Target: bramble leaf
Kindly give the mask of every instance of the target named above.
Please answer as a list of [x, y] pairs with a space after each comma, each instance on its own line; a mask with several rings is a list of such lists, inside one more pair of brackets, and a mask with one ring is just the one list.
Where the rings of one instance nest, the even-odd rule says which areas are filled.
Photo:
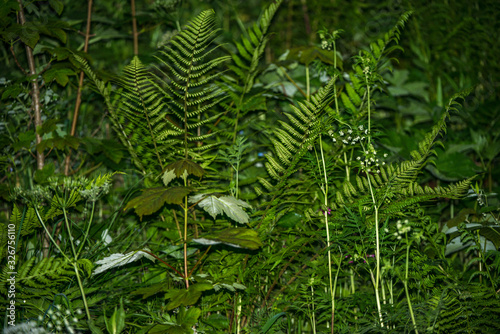
[[159, 210], [165, 203], [174, 204], [182, 204], [182, 199], [190, 193], [192, 189], [188, 187], [172, 187], [168, 188], [164, 187], [159, 187], [155, 188], [142, 189], [142, 194], [128, 202], [124, 209], [126, 210], [134, 208], [137, 215], [139, 215], [142, 221], [142, 216], [151, 214]]
[[[218, 197], [214, 195], [199, 194], [194, 196], [190, 197], [189, 202], [194, 203], [201, 201], [197, 204], [206, 211], [215, 219], [218, 214], [225, 213], [229, 217], [239, 223], [248, 223], [249, 219], [248, 214], [241, 208], [252, 208], [249, 204], [232, 196], [224, 196]], [[199, 200], [206, 196], [203, 200]]]
[[200, 244], [207, 245], [223, 244], [238, 248], [244, 248], [253, 250], [257, 249], [263, 245], [258, 236], [258, 234], [255, 230], [243, 228], [229, 228], [219, 231], [205, 235], [201, 238], [193, 239], [192, 240]]

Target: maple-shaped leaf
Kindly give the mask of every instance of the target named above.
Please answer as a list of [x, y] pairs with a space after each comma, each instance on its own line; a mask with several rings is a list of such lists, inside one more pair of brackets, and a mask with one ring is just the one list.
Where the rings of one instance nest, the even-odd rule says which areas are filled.
[[199, 177], [203, 177], [204, 171], [202, 167], [196, 163], [190, 160], [186, 159], [182, 159], [174, 162], [166, 166], [165, 170], [174, 170], [176, 177], [180, 177], [184, 174], [184, 170], [186, 170], [188, 174], [191, 174]]
[[214, 195], [200, 194], [189, 198], [189, 203], [193, 203], [200, 202], [197, 204], [206, 211], [215, 219], [218, 214], [225, 213], [229, 217], [239, 223], [246, 224], [249, 220], [249, 215], [241, 208], [252, 208], [249, 204], [232, 196], [224, 196], [218, 197]]
[[149, 215], [159, 210], [165, 203], [174, 204], [182, 204], [183, 198], [189, 194], [193, 190], [188, 187], [160, 187], [154, 188], [143, 189], [141, 195], [129, 201], [123, 210], [134, 208], [137, 215], [139, 215], [141, 220], [143, 215]]
[[109, 256], [101, 260], [95, 262], [95, 264], [100, 265], [94, 271], [93, 275], [101, 273], [109, 269], [125, 265], [138, 260], [144, 257], [148, 258], [154, 262], [155, 258], [149, 254], [141, 250], [137, 251], [133, 251], [126, 254], [116, 253]]
[[191, 240], [200, 244], [207, 245], [223, 244], [234, 247], [239, 248], [244, 248], [253, 250], [257, 249], [263, 245], [256, 231], [252, 229], [240, 228], [229, 228], [223, 230], [204, 235], [200, 238], [194, 239]]

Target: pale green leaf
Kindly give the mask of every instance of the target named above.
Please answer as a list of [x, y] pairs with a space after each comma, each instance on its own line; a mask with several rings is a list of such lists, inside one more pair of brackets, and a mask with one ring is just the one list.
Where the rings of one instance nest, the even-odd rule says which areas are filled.
[[116, 253], [109, 256], [101, 260], [95, 262], [95, 264], [100, 265], [94, 271], [93, 275], [101, 273], [110, 269], [122, 266], [136, 261], [144, 257], [148, 258], [154, 262], [155, 258], [149, 254], [143, 251], [139, 250], [140, 251], [133, 251], [126, 254]]
[[252, 208], [249, 204], [232, 196], [224, 196], [218, 197], [214, 195], [199, 194], [194, 196], [190, 197], [189, 202], [194, 203], [201, 201], [197, 204], [206, 211], [215, 219], [218, 214], [224, 213], [230, 218], [234, 220], [239, 223], [248, 223], [249, 219], [248, 214], [241, 208]]

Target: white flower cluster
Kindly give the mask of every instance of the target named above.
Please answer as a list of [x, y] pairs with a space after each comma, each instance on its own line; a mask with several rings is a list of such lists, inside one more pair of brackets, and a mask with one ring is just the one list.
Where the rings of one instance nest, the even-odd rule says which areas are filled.
[[[376, 173], [380, 173], [380, 166], [384, 166], [386, 163], [378, 158], [377, 157], [377, 152], [373, 146], [370, 146], [369, 150], [364, 151], [364, 157], [358, 156], [355, 160], [359, 161], [362, 169], [369, 173], [370, 172], [375, 171]], [[387, 158], [388, 154], [386, 152], [382, 157]]]
[[411, 227], [408, 219], [406, 219], [402, 222], [401, 220], [398, 220], [396, 224], [397, 230], [393, 235], [399, 240], [403, 239], [402, 238], [402, 235], [404, 235], [410, 232], [411, 231]]
[[[72, 315], [69, 309], [64, 310], [61, 305], [56, 304], [48, 309], [45, 316], [39, 315], [37, 321], [26, 322], [4, 330], [3, 334], [26, 333], [36, 333], [40, 334], [51, 333], [70, 333], [68, 334], [78, 333], [74, 326], [79, 321], [76, 317]], [[80, 308], [76, 310], [77, 315], [82, 315], [84, 313]]]
[[[341, 142], [345, 145], [355, 145], [365, 140], [367, 135], [368, 135], [368, 130], [364, 129], [364, 125], [360, 125], [357, 129], [358, 130], [353, 130], [350, 128], [346, 130], [339, 130], [338, 135], [339, 135], [338, 140], [343, 141]], [[332, 137], [333, 142], [337, 142], [337, 139], [333, 130], [331, 130], [327, 133]]]

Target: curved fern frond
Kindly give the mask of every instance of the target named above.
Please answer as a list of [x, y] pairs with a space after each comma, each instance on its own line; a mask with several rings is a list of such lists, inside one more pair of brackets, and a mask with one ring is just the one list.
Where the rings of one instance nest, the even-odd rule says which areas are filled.
[[234, 78], [224, 77], [221, 85], [231, 98], [232, 104], [224, 106], [234, 114], [234, 129], [231, 135], [234, 143], [238, 132], [239, 119], [245, 114], [250, 111], [265, 108], [265, 99], [263, 90], [254, 90], [255, 77], [260, 73], [259, 68], [259, 63], [268, 41], [268, 30], [275, 14], [283, 0], [277, 0], [267, 7], [260, 19], [251, 27], [246, 32], [246, 36], [242, 36], [241, 41], [235, 43], [238, 53], [232, 53], [231, 57], [233, 62], [228, 67], [234, 74]]
[[304, 155], [314, 144], [328, 122], [324, 119], [326, 108], [333, 98], [335, 79], [334, 77], [328, 85], [318, 91], [318, 93], [311, 98], [311, 102], [299, 103], [300, 108], [291, 104], [292, 112], [285, 114], [290, 123], [279, 121], [281, 128], [276, 129], [276, 136], [270, 138], [279, 161], [275, 159], [269, 154], [265, 155], [268, 161], [265, 165], [269, 173], [274, 179], [278, 180], [278, 189], [286, 182], [287, 178], [295, 172], [296, 165]]
[[[163, 76], [155, 75], [156, 81], [161, 83], [171, 99], [167, 104], [179, 125], [176, 129], [179, 133], [178, 139], [184, 143], [184, 148], [181, 152], [187, 159], [189, 155], [190, 147], [189, 143], [194, 142], [200, 143], [214, 135], [207, 130], [202, 130], [203, 126], [215, 120], [221, 114], [215, 113], [209, 114], [214, 107], [221, 103], [226, 97], [221, 89], [216, 85], [211, 83], [222, 74], [213, 70], [231, 58], [227, 55], [207, 60], [207, 57], [216, 52], [219, 46], [212, 47], [213, 41], [219, 30], [215, 28], [215, 15], [213, 10], [207, 10], [202, 12], [194, 19], [186, 25], [182, 31], [173, 38], [165, 47], [157, 58], [164, 69], [158, 68]], [[214, 145], [197, 145], [197, 150], [208, 149]], [[197, 129], [197, 134], [191, 133], [193, 129]]]

